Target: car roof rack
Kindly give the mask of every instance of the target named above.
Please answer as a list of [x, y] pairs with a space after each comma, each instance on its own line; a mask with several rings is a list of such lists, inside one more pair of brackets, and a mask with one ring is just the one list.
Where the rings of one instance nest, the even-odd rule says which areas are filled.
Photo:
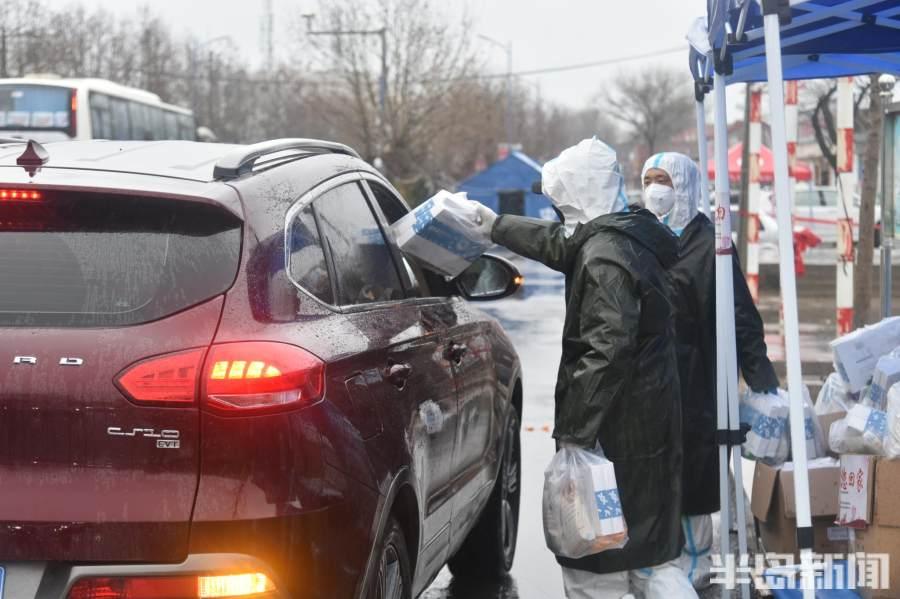
[[267, 141], [244, 146], [220, 158], [214, 167], [213, 176], [214, 180], [225, 180], [237, 178], [251, 171], [258, 159], [267, 155], [285, 151], [295, 150], [317, 154], [326, 154], [330, 153], [345, 154], [356, 158], [360, 158], [359, 154], [348, 146], [338, 143], [314, 139], [294, 138], [287, 138]]

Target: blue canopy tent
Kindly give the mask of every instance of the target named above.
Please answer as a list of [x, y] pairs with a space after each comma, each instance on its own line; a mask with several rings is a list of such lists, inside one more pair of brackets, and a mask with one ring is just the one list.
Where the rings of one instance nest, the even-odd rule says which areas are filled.
[[[731, 268], [731, 234], [727, 169], [727, 145], [725, 85], [737, 82], [768, 81], [769, 87], [771, 123], [775, 161], [775, 197], [789, 197], [784, 88], [784, 79], [830, 78], [872, 73], [900, 74], [900, 0], [707, 0], [707, 18], [696, 21], [687, 35], [691, 44], [689, 63], [695, 82], [699, 140], [705, 140], [704, 96], [714, 90], [715, 106], [716, 209], [717, 249], [717, 372], [720, 454], [720, 475], [722, 479], [722, 522], [728, 522], [727, 446], [739, 443], [737, 409], [737, 377]], [[777, 202], [781, 287], [784, 313], [788, 391], [791, 398], [790, 424], [795, 470], [794, 480], [797, 514], [797, 535], [804, 579], [804, 598], [814, 598], [812, 555], [813, 543], [805, 437], [794, 258], [790, 202]], [[743, 525], [743, 490], [736, 492], [740, 554], [746, 555], [746, 537]], [[735, 456], [735, 480], [741, 485], [740, 458]], [[723, 559], [729, 551], [727, 535], [722, 536]], [[742, 586], [742, 597], [749, 597], [748, 585]]]
[[507, 157], [494, 163], [487, 168], [462, 181], [457, 187], [457, 192], [466, 192], [469, 198], [480, 202], [498, 213], [509, 213], [551, 220], [555, 220], [556, 216], [547, 197], [531, 192], [532, 184], [541, 179], [541, 166], [522, 152], [511, 152]]

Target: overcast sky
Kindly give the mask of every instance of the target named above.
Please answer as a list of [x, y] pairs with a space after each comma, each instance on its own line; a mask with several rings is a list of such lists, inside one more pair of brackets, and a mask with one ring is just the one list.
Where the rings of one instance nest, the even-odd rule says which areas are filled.
[[[686, 32], [691, 22], [705, 10], [705, 0], [628, 0], [624, 2], [609, 0], [446, 0], [434, 3], [458, 15], [466, 13], [473, 23], [474, 33], [489, 36], [503, 43], [512, 42], [514, 71], [525, 71], [616, 59], [678, 48], [682, 50], [647, 59], [622, 62], [613, 65], [548, 74], [523, 76], [522, 81], [541, 90], [544, 98], [575, 108], [587, 106], [607, 82], [620, 70], [638, 68], [656, 62], [683, 70], [688, 85]], [[205, 40], [227, 35], [256, 65], [260, 60], [260, 26], [265, 0], [154, 0], [148, 5], [170, 23], [175, 33], [190, 32]], [[317, 0], [273, 0], [277, 46], [284, 49], [278, 53], [280, 60], [289, 60], [291, 43], [301, 13], [316, 12]], [[506, 67], [505, 52], [487, 42], [477, 41], [492, 71], [503, 72]], [[86, 6], [103, 6], [120, 13], [132, 14], [141, 3], [121, 0], [80, 0]], [[737, 109], [742, 100], [742, 92], [735, 86], [729, 90], [731, 118], [743, 117]], [[52, 6], [67, 6], [73, 0], [45, 0]]]

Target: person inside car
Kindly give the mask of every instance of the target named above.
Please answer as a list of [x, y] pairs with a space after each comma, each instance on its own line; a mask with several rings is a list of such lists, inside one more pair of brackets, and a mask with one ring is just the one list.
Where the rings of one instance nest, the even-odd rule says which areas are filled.
[[614, 465], [629, 538], [625, 546], [578, 559], [556, 558], [562, 566], [566, 596], [570, 599], [629, 597], [632, 592], [649, 599], [697, 597], [677, 562], [683, 543], [680, 525], [682, 452], [679, 385], [666, 269], [677, 261], [677, 238], [647, 210], [629, 210], [614, 150], [594, 137], [572, 146], [542, 168], [542, 189], [563, 216], [562, 224], [512, 215], [498, 215], [478, 204], [483, 225], [496, 243], [565, 274], [566, 313], [563, 330], [563, 349], [555, 396], [555, 423], [553, 435], [558, 443], [592, 449], [599, 445]]
[[[693, 160], [679, 153], [665, 152], [649, 157], [642, 170], [645, 206], [678, 236], [679, 260], [669, 271], [673, 287], [677, 348], [682, 400], [683, 441], [685, 458], [684, 481], [683, 525], [686, 541], [681, 561], [685, 570], [695, 587], [702, 588], [709, 585], [713, 536], [711, 514], [719, 510], [719, 482], [716, 408], [715, 237], [714, 225], [697, 209], [701, 198], [701, 173]], [[780, 384], [767, 354], [762, 319], [754, 304], [735, 253], [733, 254], [735, 321], [739, 363], [746, 382], [754, 392], [774, 391]]]

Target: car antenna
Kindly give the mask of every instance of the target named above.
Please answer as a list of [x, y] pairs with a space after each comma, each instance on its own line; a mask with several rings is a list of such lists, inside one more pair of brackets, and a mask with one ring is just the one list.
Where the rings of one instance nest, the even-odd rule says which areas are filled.
[[43, 146], [34, 140], [28, 140], [26, 149], [16, 160], [17, 165], [22, 166], [28, 173], [32, 178], [40, 168], [49, 161], [49, 154]]

